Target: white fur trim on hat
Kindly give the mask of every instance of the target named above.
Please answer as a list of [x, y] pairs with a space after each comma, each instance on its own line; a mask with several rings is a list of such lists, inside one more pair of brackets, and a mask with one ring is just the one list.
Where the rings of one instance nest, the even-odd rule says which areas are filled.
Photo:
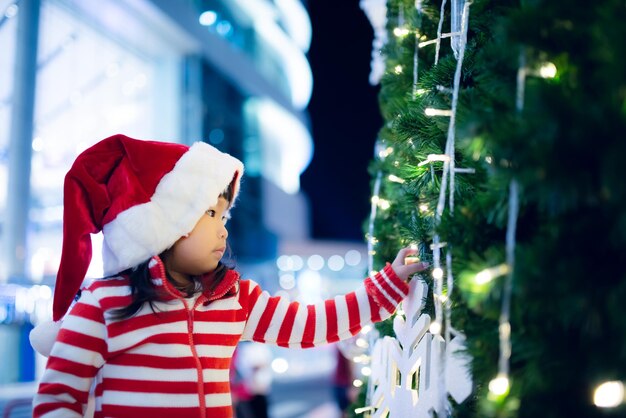
[[216, 204], [219, 196], [231, 182], [235, 173], [239, 173], [235, 186], [233, 203], [238, 193], [239, 181], [243, 174], [243, 165], [239, 160], [205, 143], [196, 142], [186, 153], [182, 155], [170, 172], [163, 176], [149, 202], [134, 206], [120, 213], [114, 220], [103, 226], [103, 258], [105, 275], [114, 274], [141, 263], [171, 247], [180, 237], [190, 232], [207, 209]]

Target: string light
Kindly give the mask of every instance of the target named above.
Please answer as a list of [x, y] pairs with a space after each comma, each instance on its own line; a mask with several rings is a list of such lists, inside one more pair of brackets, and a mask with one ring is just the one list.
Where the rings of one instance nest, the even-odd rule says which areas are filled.
[[355, 414], [361, 414], [365, 412], [374, 411], [375, 409], [375, 408], [371, 406], [369, 406], [365, 407], [357, 408], [354, 410]]
[[403, 67], [400, 65], [398, 65], [394, 67], [394, 72], [397, 74], [401, 74], [403, 71]]
[[439, 267], [437, 267], [433, 269], [432, 274], [433, 278], [439, 280], [443, 278], [443, 270]]
[[435, 321], [433, 322], [432, 322], [429, 328], [429, 332], [432, 334], [436, 335], [440, 334], [441, 330], [442, 327], [440, 322], [436, 321]]
[[364, 339], [362, 338], [358, 338], [355, 343], [358, 347], [364, 348], [368, 348], [369, 346], [368, 342]]
[[489, 390], [493, 395], [500, 396], [506, 395], [508, 392], [510, 387], [510, 383], [507, 375], [503, 374], [499, 374], [496, 378], [492, 379], [489, 384]]
[[[437, 65], [441, 39], [446, 37], [459, 36], [459, 53], [453, 91], [452, 106], [451, 110], [429, 108], [425, 109], [425, 116], [445, 116], [451, 118], [448, 130], [448, 137], [444, 154], [433, 154], [428, 156], [426, 161], [420, 162], [419, 167], [439, 160], [444, 163], [443, 176], [441, 184], [439, 202], [435, 216], [436, 225], [441, 218], [444, 208], [446, 191], [447, 175], [450, 174], [450, 194], [453, 195], [454, 189], [454, 163], [452, 159], [454, 155], [454, 121], [460, 83], [460, 75], [464, 51], [467, 39], [467, 24], [469, 12], [469, 1], [464, 4], [461, 32], [454, 32], [455, 28], [448, 34], [442, 34], [441, 29], [444, 21], [443, 17], [446, 0], [443, 0], [437, 39], [432, 41], [420, 36], [416, 33], [417, 46], [416, 51], [423, 46], [436, 43], [437, 47], [435, 59], [435, 65]], [[434, 294], [436, 319], [430, 324], [429, 331], [434, 334], [441, 334], [443, 326], [442, 302], [446, 302], [446, 315], [449, 316], [450, 294], [442, 296], [442, 280], [444, 273], [440, 265], [440, 249], [447, 245], [438, 241], [440, 237], [436, 234], [430, 247], [433, 251], [434, 268], [432, 274], [435, 281]], [[446, 362], [445, 350], [441, 350], [439, 362], [440, 366], [438, 372], [441, 377], [438, 384], [441, 388], [439, 398], [439, 407], [443, 410], [447, 396], [445, 380]], [[414, 73], [413, 96], [427, 92], [416, 88], [416, 63], [414, 58]], [[451, 262], [451, 254], [446, 254], [448, 282], [452, 281]], [[448, 334], [453, 331], [448, 318], [446, 318], [446, 342], [448, 342]], [[403, 27], [403, 11], [401, 6], [398, 25], [399, 28]], [[381, 174], [379, 170], [374, 195], [378, 196], [379, 179]], [[373, 227], [374, 217], [370, 215], [370, 235], [373, 235]], [[378, 205], [380, 197], [376, 202], [372, 201], [372, 214], [375, 215], [375, 209]], [[425, 204], [420, 204], [419, 209], [424, 213], [430, 208]], [[354, 412], [358, 413], [377, 409], [371, 406]], [[398, 75], [404, 69], [400, 66], [396, 66], [395, 70]], [[451, 210], [453, 207], [453, 196], [450, 200]], [[448, 283], [449, 292], [452, 288], [450, 283]], [[434, 168], [431, 163], [431, 173]], [[394, 162], [395, 167], [400, 163]]]
[[394, 28], [393, 32], [396, 37], [402, 37], [407, 36], [410, 32], [410, 30], [408, 28], [404, 27], [398, 27]]
[[624, 384], [620, 381], [608, 381], [601, 384], [595, 389], [593, 399], [594, 404], [598, 407], [605, 408], [614, 408], [625, 402], [625, 393]]
[[450, 110], [439, 109], [431, 108], [426, 108], [424, 112], [426, 116], [448, 116], [446, 117], [452, 116], [453, 112]]
[[506, 264], [502, 264], [497, 266], [485, 269], [476, 274], [475, 279], [474, 278], [476, 284], [483, 285], [488, 283], [494, 279], [509, 273], [509, 266]]
[[449, 156], [445, 154], [428, 154], [427, 159], [419, 163], [418, 166], [422, 166], [432, 162], [439, 161], [441, 161], [446, 162], [450, 160]]
[[361, 388], [359, 387], [363, 386], [363, 381], [359, 379], [355, 379], [353, 382], [353, 386], [357, 388]]
[[377, 203], [378, 203], [378, 205], [382, 210], [386, 210], [390, 208], [391, 205], [389, 201], [385, 199], [379, 199]]
[[391, 173], [388, 177], [388, 181], [389, 179], [390, 181], [402, 184], [405, 183], [405, 180], [392, 174]]
[[556, 76], [557, 72], [557, 68], [554, 64], [550, 62], [546, 62], [540, 67], [539, 71], [539, 75], [544, 78], [553, 78]]
[[379, 157], [382, 159], [384, 159], [392, 153], [393, 153], [394, 149], [392, 147], [388, 147], [385, 149], [380, 151], [379, 153]]

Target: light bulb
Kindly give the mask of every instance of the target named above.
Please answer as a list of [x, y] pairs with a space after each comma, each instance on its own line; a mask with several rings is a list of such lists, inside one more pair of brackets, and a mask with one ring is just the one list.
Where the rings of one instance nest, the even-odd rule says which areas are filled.
[[400, 183], [400, 184], [405, 183], [405, 180], [392, 174], [388, 176], [388, 179], [393, 182]]
[[476, 284], [483, 285], [488, 283], [494, 279], [501, 276], [509, 273], [509, 268], [507, 264], [502, 264], [497, 266], [480, 271], [475, 277]]
[[595, 405], [602, 408], [611, 408], [616, 407], [623, 403], [625, 399], [625, 395], [624, 384], [619, 381], [607, 381], [598, 386], [595, 390], [593, 400]]
[[402, 37], [407, 35], [410, 33], [409, 29], [401, 27], [397, 27], [395, 28], [394, 28], [393, 32], [396, 37]]
[[368, 325], [364, 325], [366, 326], [363, 326], [360, 332], [360, 333], [364, 335], [368, 333], [372, 330], [372, 326]]
[[440, 334], [441, 330], [441, 323], [437, 321], [436, 321], [430, 324], [429, 331], [431, 334]]
[[368, 342], [364, 339], [362, 338], [358, 338], [355, 343], [358, 347], [363, 348], [368, 348], [369, 346]]
[[443, 278], [443, 271], [441, 268], [437, 267], [438, 268], [433, 269], [432, 274], [433, 277], [438, 280]]
[[540, 68], [539, 72], [542, 78], [553, 78], [556, 76], [557, 72], [557, 68], [553, 63], [549, 62], [543, 64]]
[[498, 396], [505, 395], [509, 390], [509, 381], [508, 377], [504, 374], [499, 374], [497, 377], [490, 381], [489, 388], [490, 392]]

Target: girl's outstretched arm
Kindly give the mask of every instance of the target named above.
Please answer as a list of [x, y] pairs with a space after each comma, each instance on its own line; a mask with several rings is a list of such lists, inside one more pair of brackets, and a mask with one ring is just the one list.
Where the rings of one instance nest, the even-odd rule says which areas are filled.
[[87, 405], [89, 392], [94, 377], [104, 363], [107, 351], [106, 338], [106, 329], [102, 311], [94, 295], [88, 290], [84, 290], [80, 298], [64, 319], [56, 341], [53, 346], [44, 373], [40, 382], [38, 391], [33, 401], [33, 417], [60, 418], [83, 417]]
[[297, 302], [290, 302], [280, 297], [273, 297], [267, 292], [260, 289], [259, 285], [252, 281], [242, 281], [240, 290], [242, 305], [249, 312], [242, 339], [275, 344], [284, 347], [308, 348], [349, 338], [360, 331], [364, 326], [386, 319], [394, 312], [401, 300], [407, 296], [409, 289], [406, 280], [410, 275], [425, 269], [428, 265], [423, 262], [404, 266], [404, 258], [412, 251], [404, 248], [398, 254], [393, 264], [389, 264], [375, 276], [365, 279], [363, 285], [353, 292], [311, 305], [302, 305]]

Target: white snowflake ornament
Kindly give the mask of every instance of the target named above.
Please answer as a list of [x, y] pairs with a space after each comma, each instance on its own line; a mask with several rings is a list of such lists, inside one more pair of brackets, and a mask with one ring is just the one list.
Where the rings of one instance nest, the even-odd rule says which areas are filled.
[[[439, 335], [433, 335], [428, 331], [431, 323], [430, 316], [421, 313], [428, 288], [426, 284], [420, 280], [415, 279], [410, 283], [411, 291], [408, 298], [402, 304], [407, 319], [398, 314], [394, 320], [395, 338], [387, 337], [377, 341], [372, 352], [372, 373], [370, 383], [370, 399], [373, 410], [372, 417], [407, 418], [405, 417], [430, 418], [433, 412], [441, 415], [450, 408], [446, 399], [449, 393], [458, 404], [466, 399], [472, 392], [472, 383], [469, 371], [469, 357], [462, 353], [464, 345], [463, 337], [452, 338], [447, 348], [444, 339]], [[445, 372], [443, 369], [442, 360], [445, 360]]]

